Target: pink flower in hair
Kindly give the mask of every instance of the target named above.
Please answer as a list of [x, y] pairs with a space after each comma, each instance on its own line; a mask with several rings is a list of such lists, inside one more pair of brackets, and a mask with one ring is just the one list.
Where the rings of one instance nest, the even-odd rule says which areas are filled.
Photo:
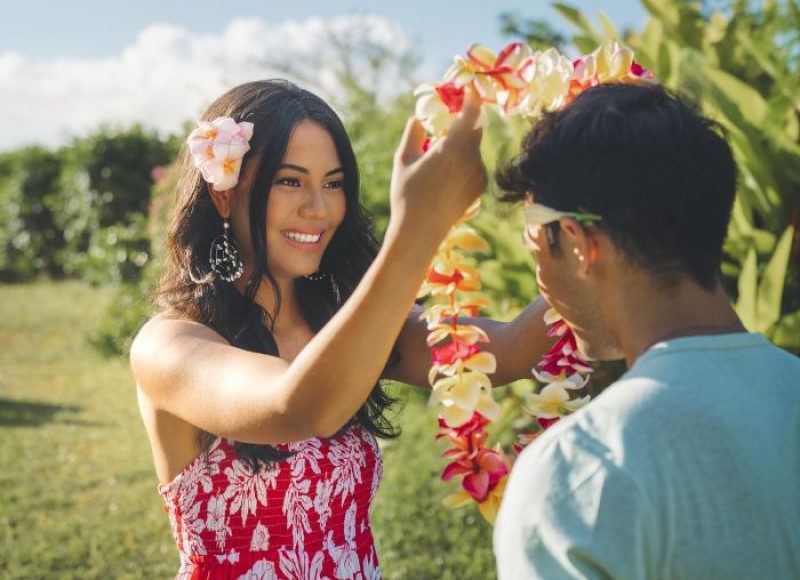
[[216, 190], [223, 191], [235, 187], [238, 182], [242, 159], [250, 148], [249, 141], [253, 134], [253, 124], [249, 122], [236, 123], [231, 117], [219, 117], [210, 122], [200, 121], [197, 128], [191, 132], [187, 139], [187, 143], [195, 164], [200, 170], [205, 181], [213, 185]]

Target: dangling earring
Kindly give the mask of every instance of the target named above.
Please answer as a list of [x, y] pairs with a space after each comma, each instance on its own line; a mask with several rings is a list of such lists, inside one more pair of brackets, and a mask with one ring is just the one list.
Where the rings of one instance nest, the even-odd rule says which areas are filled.
[[341, 305], [342, 301], [341, 291], [336, 279], [334, 275], [330, 273], [330, 281], [335, 299], [337, 305]]
[[234, 240], [228, 236], [230, 225], [228, 218], [224, 218], [223, 224], [224, 230], [222, 234], [217, 236], [212, 242], [210, 250], [210, 265], [213, 272], [226, 282], [233, 282], [239, 279], [243, 272], [243, 264], [239, 256], [238, 248]]
[[319, 281], [324, 279], [328, 276], [327, 275], [320, 272], [319, 267], [311, 274], [303, 277], [306, 279], [312, 281]]

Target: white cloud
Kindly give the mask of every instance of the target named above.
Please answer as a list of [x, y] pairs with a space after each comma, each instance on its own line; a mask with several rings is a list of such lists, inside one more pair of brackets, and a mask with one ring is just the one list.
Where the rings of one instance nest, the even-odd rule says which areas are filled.
[[[164, 132], [179, 130], [183, 121], [195, 118], [210, 101], [234, 85], [250, 80], [280, 76], [299, 79], [326, 98], [340, 94], [334, 71], [342, 62], [330, 48], [332, 35], [348, 45], [357, 67], [363, 67], [368, 60], [363, 52], [367, 46], [396, 55], [411, 50], [411, 40], [394, 21], [376, 16], [362, 15], [311, 19], [270, 24], [258, 18], [233, 20], [218, 34], [200, 34], [175, 25], [155, 23], [143, 29], [133, 44], [113, 58], [95, 59], [60, 58], [48, 61], [36, 61], [14, 52], [0, 52], [0, 134], [0, 151], [31, 143], [58, 145], [71, 135], [81, 135], [103, 123], [126, 125], [137, 122]], [[398, 71], [386, 71], [374, 79], [381, 94], [391, 93]], [[287, 65], [293, 73], [287, 75]]]

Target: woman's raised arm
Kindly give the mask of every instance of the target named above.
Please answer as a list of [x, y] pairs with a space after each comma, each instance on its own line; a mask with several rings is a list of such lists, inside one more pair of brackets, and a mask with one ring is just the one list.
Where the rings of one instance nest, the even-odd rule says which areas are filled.
[[330, 436], [339, 430], [361, 407], [381, 373], [408, 314], [431, 258], [449, 228], [484, 189], [487, 179], [479, 151], [481, 133], [474, 128], [480, 109], [479, 100], [471, 94], [447, 137], [437, 142], [426, 154], [421, 154], [425, 132], [416, 120], [410, 121], [395, 157], [392, 182], [390, 223], [380, 252], [347, 302], [291, 363], [273, 356], [248, 352], [228, 345], [217, 333], [200, 324], [160, 315], [143, 328], [131, 348], [131, 364], [141, 393], [154, 409], [165, 411], [202, 430], [244, 442], [268, 444], [298, 440], [313, 436]]

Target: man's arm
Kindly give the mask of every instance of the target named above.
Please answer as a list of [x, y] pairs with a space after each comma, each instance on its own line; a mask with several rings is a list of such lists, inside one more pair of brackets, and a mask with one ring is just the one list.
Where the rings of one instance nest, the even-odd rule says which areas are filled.
[[[522, 378], [531, 378], [531, 369], [554, 343], [554, 339], [546, 336], [546, 326], [543, 320], [544, 312], [550, 307], [545, 300], [539, 296], [512, 321], [507, 323], [483, 318], [459, 318], [460, 322], [478, 326], [487, 332], [491, 343], [480, 346], [495, 355], [497, 362], [497, 370], [490, 377], [495, 386], [501, 386]], [[395, 347], [399, 355], [397, 361], [388, 368], [383, 377], [422, 387], [429, 387], [427, 376], [432, 363], [430, 348], [426, 345], [427, 330], [425, 321], [419, 319], [424, 308], [415, 306], [410, 313], [403, 327]]]

